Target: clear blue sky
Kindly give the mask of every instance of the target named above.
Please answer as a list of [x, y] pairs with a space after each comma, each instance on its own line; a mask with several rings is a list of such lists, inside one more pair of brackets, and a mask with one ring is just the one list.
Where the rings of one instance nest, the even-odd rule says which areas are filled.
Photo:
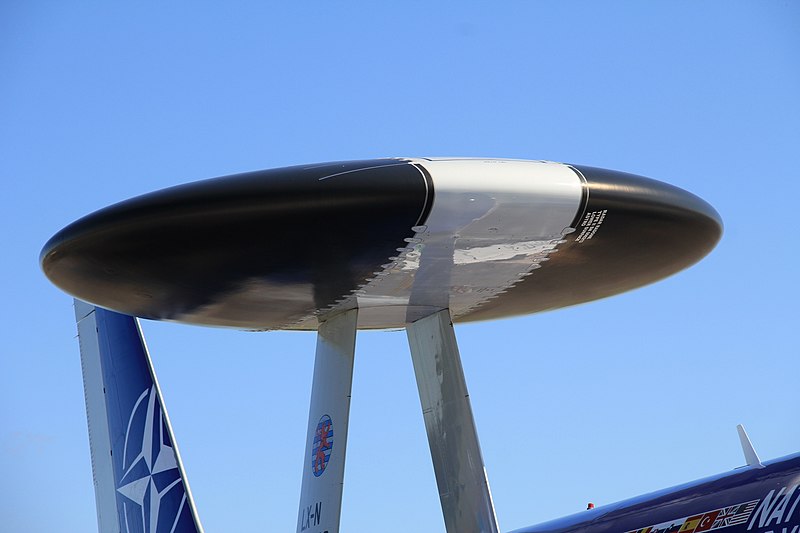
[[[557, 160], [625, 170], [673, 183], [705, 198], [721, 213], [727, 229], [719, 246], [705, 261], [658, 284], [603, 301], [546, 314], [456, 327], [501, 529], [507, 530], [582, 510], [588, 501], [602, 504], [743, 465], [734, 424], [744, 422], [763, 459], [800, 451], [797, 216], [800, 193], [800, 4], [789, 1], [617, 3], [584, 2], [351, 4], [313, 2], [299, 8], [277, 8], [265, 3], [146, 2], [135, 7], [113, 3], [3, 1], [0, 8], [0, 166], [3, 290], [0, 407], [0, 522], [4, 531], [92, 531], [96, 522], [78, 350], [70, 298], [48, 283], [37, 265], [39, 249], [54, 232], [84, 214], [125, 198], [179, 183], [237, 172], [311, 162], [386, 156], [482, 156]], [[294, 531], [315, 343], [313, 333], [250, 333], [147, 322], [144, 326], [202, 521], [208, 531]], [[373, 331], [358, 338], [342, 524], [343, 531], [441, 531], [443, 525], [405, 334]]]

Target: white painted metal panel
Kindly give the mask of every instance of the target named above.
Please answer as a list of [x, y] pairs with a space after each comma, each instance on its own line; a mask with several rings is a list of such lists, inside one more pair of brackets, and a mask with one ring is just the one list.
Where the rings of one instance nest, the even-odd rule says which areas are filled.
[[76, 320], [78, 328], [82, 371], [89, 437], [98, 524], [98, 531], [105, 533], [119, 533], [120, 529], [117, 515], [116, 492], [114, 477], [102, 371], [94, 306], [75, 298], [74, 303]]
[[318, 332], [307, 436], [304, 459], [300, 506], [296, 533], [338, 532], [339, 528], [345, 460], [358, 310], [354, 309], [334, 316], [321, 323]]

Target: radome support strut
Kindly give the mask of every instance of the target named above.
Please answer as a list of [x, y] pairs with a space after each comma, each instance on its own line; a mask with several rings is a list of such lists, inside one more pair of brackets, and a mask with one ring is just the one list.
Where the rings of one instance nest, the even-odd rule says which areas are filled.
[[443, 310], [406, 326], [418, 388], [447, 532], [458, 533], [499, 532], [498, 526], [469, 399], [454, 330], [448, 310]]
[[317, 532], [338, 533], [339, 529], [352, 380], [358, 309], [353, 309], [327, 319], [320, 324], [318, 332], [312, 390], [303, 471], [300, 505], [296, 533]]

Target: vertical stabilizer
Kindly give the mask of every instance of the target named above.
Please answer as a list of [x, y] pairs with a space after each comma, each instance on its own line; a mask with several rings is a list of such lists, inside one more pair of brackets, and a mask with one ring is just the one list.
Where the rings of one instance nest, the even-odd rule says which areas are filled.
[[101, 309], [76, 300], [75, 309], [79, 335], [99, 527], [102, 533], [188, 533], [203, 532], [197, 516], [153, 368], [136, 318]]

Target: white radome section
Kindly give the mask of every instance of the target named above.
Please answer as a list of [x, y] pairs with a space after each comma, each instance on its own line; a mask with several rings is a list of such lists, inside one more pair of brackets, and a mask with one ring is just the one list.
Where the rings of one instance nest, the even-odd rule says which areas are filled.
[[[413, 228], [414, 236], [365, 284], [322, 314], [356, 305], [360, 310], [358, 328], [398, 328], [441, 309], [449, 309], [454, 320], [507, 291], [527, 276], [532, 275], [564, 241], [564, 236], [574, 231], [571, 225], [581, 207], [583, 184], [578, 174], [565, 164], [539, 161], [483, 159], [410, 159], [413, 163], [424, 168], [432, 177], [434, 198], [432, 209], [424, 225]], [[293, 326], [299, 329], [315, 329], [316, 316], [309, 316]]]

